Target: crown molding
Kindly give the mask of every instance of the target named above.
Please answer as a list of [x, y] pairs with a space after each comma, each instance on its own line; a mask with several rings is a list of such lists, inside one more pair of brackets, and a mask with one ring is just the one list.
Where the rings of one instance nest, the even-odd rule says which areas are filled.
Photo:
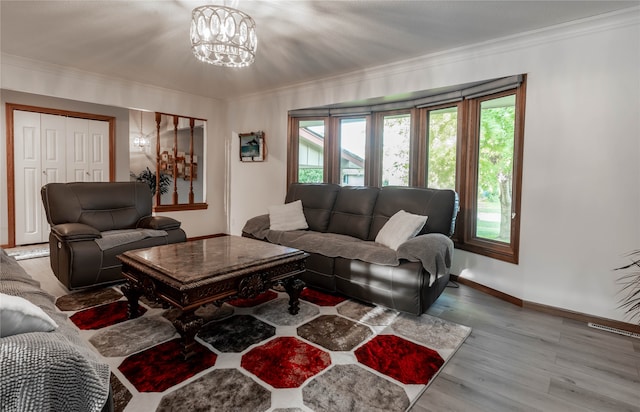
[[[415, 72], [420, 72], [433, 67], [448, 65], [551, 43], [582, 36], [640, 25], [640, 6], [618, 11], [503, 37], [417, 57], [401, 61], [373, 67], [339, 75], [296, 84], [266, 91], [237, 97], [234, 101], [244, 101], [263, 98], [275, 94], [285, 94], [293, 92], [312, 92], [318, 88], [338, 88], [382, 79], [392, 76], [405, 76]], [[359, 98], [378, 97], [380, 96], [362, 96]], [[504, 72], [505, 76], [514, 74]], [[438, 84], [433, 87], [447, 86]], [[499, 73], [494, 77], [500, 77]]]
[[[0, 54], [1, 69], [0, 88], [20, 92], [39, 94], [43, 94], [42, 88], [32, 87], [38, 82], [24, 81], [29, 78], [38, 78], [42, 79], [53, 78], [58, 81], [54, 84], [44, 86], [52, 92], [46, 95], [74, 100], [78, 100], [78, 90], [83, 84], [89, 89], [106, 91], [104, 95], [108, 95], [110, 90], [117, 90], [120, 95], [122, 90], [130, 91], [131, 96], [135, 96], [134, 90], [142, 90], [153, 95], [168, 99], [194, 100], [201, 105], [209, 105], [223, 102], [220, 100], [204, 96], [190, 94], [185, 92], [144, 83], [104, 75], [99, 73], [80, 70], [73, 67], [59, 65], [5, 53]], [[93, 103], [111, 105], [123, 107], [122, 103], [92, 99], [85, 96], [81, 100]], [[73, 85], [72, 90], [64, 90], [61, 94], [59, 86], [60, 83]]]

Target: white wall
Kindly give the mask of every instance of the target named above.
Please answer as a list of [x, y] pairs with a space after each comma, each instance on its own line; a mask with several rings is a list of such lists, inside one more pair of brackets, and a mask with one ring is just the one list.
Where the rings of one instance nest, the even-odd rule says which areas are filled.
[[226, 202], [225, 154], [224, 150], [225, 106], [223, 102], [210, 99], [146, 85], [116, 80], [66, 67], [50, 65], [9, 55], [2, 55], [0, 85], [2, 108], [0, 114], [2, 124], [0, 128], [0, 183], [0, 244], [6, 244], [8, 240], [6, 170], [6, 147], [5, 106], [6, 102], [116, 116], [116, 181], [129, 181], [129, 122], [128, 109], [133, 108], [207, 119], [206, 166], [198, 171], [205, 177], [207, 210], [167, 212], [161, 214], [179, 219], [189, 238], [227, 231]]
[[[286, 143], [288, 110], [428, 89], [522, 73], [528, 73], [524, 155], [520, 265], [513, 265], [462, 251], [455, 251], [453, 273], [525, 300], [617, 320], [624, 320], [622, 311], [617, 309], [618, 289], [612, 269], [624, 263], [623, 253], [640, 248], [640, 165], [640, 12], [636, 9], [447, 52], [264, 94], [239, 99], [229, 104], [227, 145], [231, 148], [229, 161], [230, 199], [229, 227], [232, 234], [239, 234], [247, 218], [267, 212], [268, 205], [283, 203], [286, 189]], [[237, 158], [238, 144], [236, 133], [265, 130], [269, 152], [266, 163], [242, 164]]]

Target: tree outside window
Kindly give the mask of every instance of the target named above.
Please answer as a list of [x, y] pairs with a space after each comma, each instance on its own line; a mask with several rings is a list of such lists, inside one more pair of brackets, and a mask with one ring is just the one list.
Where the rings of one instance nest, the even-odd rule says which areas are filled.
[[410, 150], [411, 114], [400, 114], [402, 115], [385, 116], [383, 122], [383, 133], [382, 186], [409, 186]]
[[480, 125], [478, 146], [477, 195], [476, 237], [509, 242], [511, 235], [512, 187], [514, 144], [515, 110], [515, 94], [503, 97], [484, 101], [480, 105]]

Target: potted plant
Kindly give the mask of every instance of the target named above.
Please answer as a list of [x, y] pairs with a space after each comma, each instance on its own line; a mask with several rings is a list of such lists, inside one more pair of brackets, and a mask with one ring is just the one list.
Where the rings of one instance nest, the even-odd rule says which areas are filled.
[[[140, 174], [136, 176], [136, 180], [147, 183], [151, 191], [153, 197], [156, 193], [156, 173], [150, 170], [147, 166], [145, 171], [144, 169]], [[172, 180], [170, 175], [161, 173], [159, 178], [160, 194], [164, 194], [168, 193], [170, 185]]]
[[617, 270], [629, 271], [618, 279], [618, 281], [622, 286], [620, 293], [624, 294], [620, 301], [619, 307], [625, 309], [627, 317], [629, 315], [629, 320], [633, 322], [637, 321], [640, 325], [640, 250], [636, 250], [626, 255], [631, 259], [631, 263], [614, 269]]

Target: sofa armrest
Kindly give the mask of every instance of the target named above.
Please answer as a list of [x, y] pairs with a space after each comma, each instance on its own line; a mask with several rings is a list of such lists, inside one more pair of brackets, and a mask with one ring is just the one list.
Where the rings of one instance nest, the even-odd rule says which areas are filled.
[[409, 260], [418, 260], [422, 262], [423, 266], [430, 274], [438, 276], [449, 273], [452, 263], [454, 247], [452, 240], [446, 236], [438, 233], [431, 233], [417, 236], [408, 240], [399, 246], [397, 252], [399, 258], [403, 258]]
[[93, 240], [101, 237], [100, 231], [93, 227], [82, 223], [65, 223], [52, 226], [51, 230], [60, 240], [69, 242], [76, 241]]
[[270, 230], [270, 220], [268, 214], [264, 214], [252, 218], [248, 220], [242, 230], [243, 234], [251, 235], [251, 237], [261, 240], [265, 239]]
[[158, 230], [168, 230], [179, 229], [181, 225], [181, 222], [175, 219], [169, 217], [163, 216], [148, 216], [139, 220], [136, 227], [139, 228], [144, 228]]

